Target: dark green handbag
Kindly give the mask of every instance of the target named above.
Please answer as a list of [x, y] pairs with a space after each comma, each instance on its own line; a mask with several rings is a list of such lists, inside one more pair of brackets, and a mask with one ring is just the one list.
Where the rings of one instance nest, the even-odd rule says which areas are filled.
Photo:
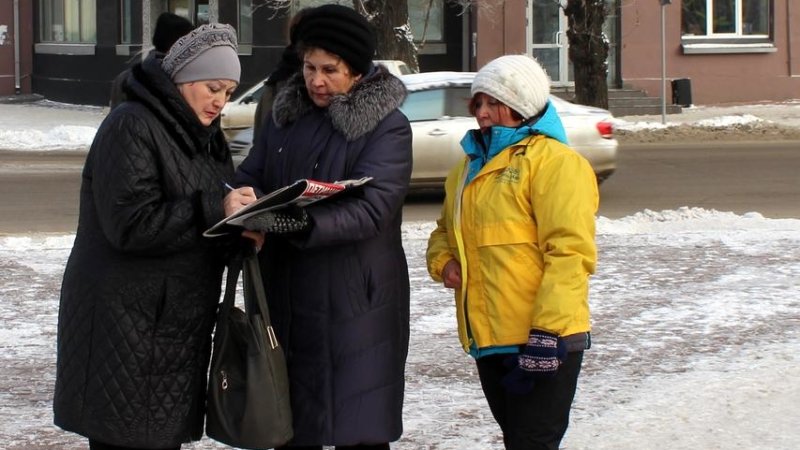
[[[214, 440], [236, 447], [248, 449], [271, 449], [285, 444], [293, 437], [288, 378], [284, 354], [272, 329], [256, 252], [249, 250], [244, 257], [238, 257], [229, 265], [225, 295], [219, 311], [214, 339], [208, 388], [206, 434]], [[234, 306], [237, 281], [243, 264], [244, 311]]]

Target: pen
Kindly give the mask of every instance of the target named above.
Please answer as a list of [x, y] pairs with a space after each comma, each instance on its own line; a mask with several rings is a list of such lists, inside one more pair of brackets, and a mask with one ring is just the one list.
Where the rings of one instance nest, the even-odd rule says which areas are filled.
[[223, 181], [223, 184], [225, 188], [232, 191], [236, 189], [227, 183], [228, 182]]

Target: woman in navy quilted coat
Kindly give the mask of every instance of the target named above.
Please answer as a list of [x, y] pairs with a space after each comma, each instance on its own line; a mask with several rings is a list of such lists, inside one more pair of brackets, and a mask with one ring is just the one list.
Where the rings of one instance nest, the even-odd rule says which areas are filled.
[[204, 25], [178, 40], [167, 55], [156, 53], [134, 67], [124, 86], [128, 99], [110, 113], [98, 129], [83, 169], [78, 229], [63, 279], [58, 324], [58, 358], [54, 403], [55, 423], [62, 428], [88, 437], [91, 449], [168, 449], [202, 437], [207, 367], [225, 260], [219, 242], [202, 238], [202, 231], [223, 218], [224, 181], [233, 177], [232, 158], [219, 126], [218, 114], [238, 84], [240, 72], [235, 31], [228, 25]]
[[389, 442], [401, 437], [405, 363], [408, 349], [409, 317], [409, 281], [406, 259], [401, 240], [401, 211], [412, 168], [411, 131], [407, 118], [397, 109], [407, 95], [402, 81], [371, 62], [376, 41], [368, 23], [353, 10], [343, 6], [327, 5], [305, 11], [291, 34], [303, 61], [301, 72], [290, 78], [275, 98], [271, 116], [267, 118], [259, 141], [237, 171], [237, 183], [266, 193], [303, 177], [325, 181], [374, 177], [370, 182], [348, 194], [306, 207], [294, 214], [276, 214], [254, 219], [253, 228], [266, 231], [266, 244], [260, 253], [273, 325], [287, 355], [294, 434], [288, 448], [321, 449], [321, 445], [332, 445], [339, 449], [389, 449]]

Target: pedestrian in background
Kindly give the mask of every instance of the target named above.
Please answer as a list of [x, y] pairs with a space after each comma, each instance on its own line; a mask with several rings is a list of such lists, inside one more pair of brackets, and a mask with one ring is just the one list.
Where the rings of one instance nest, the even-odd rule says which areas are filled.
[[270, 112], [276, 95], [285, 84], [290, 77], [300, 72], [302, 62], [297, 53], [295, 46], [295, 42], [296, 38], [294, 34], [295, 26], [306, 10], [302, 9], [297, 12], [289, 21], [288, 28], [289, 43], [285, 48], [277, 65], [264, 83], [264, 87], [255, 111], [253, 139], [253, 144], [257, 143], [268, 112]]
[[469, 131], [461, 141], [466, 157], [447, 176], [443, 209], [428, 243], [427, 260], [430, 276], [455, 291], [458, 332], [463, 349], [476, 359], [480, 382], [493, 415], [502, 430], [506, 450], [557, 449], [569, 423], [569, 414], [585, 349], [589, 348], [590, 323], [588, 297], [588, 280], [596, 265], [595, 218], [599, 200], [595, 176], [587, 160], [567, 146], [565, 130], [549, 98], [550, 81], [542, 67], [530, 56], [508, 54], [489, 62], [476, 74], [471, 89], [470, 111], [476, 118], [480, 129]]
[[[302, 61], [302, 72], [290, 77], [278, 94], [254, 148], [237, 169], [236, 184], [253, 187], [260, 193], [269, 192], [303, 178], [328, 181], [374, 177], [356, 190], [290, 213], [269, 213], [244, 225], [266, 232], [266, 240], [260, 256], [274, 329], [287, 357], [294, 431], [289, 449], [321, 449], [324, 444], [340, 449], [389, 449], [389, 442], [401, 437], [406, 358], [408, 350], [410, 289], [406, 259], [401, 240], [402, 205], [409, 185], [412, 164], [411, 131], [408, 120], [398, 109], [407, 95], [403, 83], [384, 68], [372, 64], [376, 41], [371, 25], [353, 9], [337, 5], [326, 5], [305, 11], [294, 31], [297, 52]], [[238, 193], [231, 193], [226, 200], [236, 204]]]
[[201, 233], [224, 217], [224, 181], [233, 179], [231, 155], [219, 126], [219, 114], [240, 80], [240, 70], [235, 29], [227, 25], [204, 25], [178, 40], [166, 55], [156, 52], [134, 67], [124, 84], [129, 99], [110, 112], [99, 127], [87, 157], [82, 176], [78, 228], [63, 280], [58, 321], [57, 366], [53, 419], [60, 428], [88, 437], [91, 450], [120, 449], [179, 449], [182, 443], [200, 439], [203, 434], [206, 382], [212, 335], [220, 293], [226, 241], [204, 239]]
[[[152, 38], [153, 52], [158, 52], [166, 54], [174, 43], [181, 37], [190, 32], [195, 27], [189, 20], [181, 16], [168, 12], [163, 12], [157, 19]], [[123, 71], [113, 80], [110, 95], [110, 108], [113, 109], [125, 100], [127, 96], [123, 89], [123, 82], [129, 75], [132, 69], [128, 68]]]

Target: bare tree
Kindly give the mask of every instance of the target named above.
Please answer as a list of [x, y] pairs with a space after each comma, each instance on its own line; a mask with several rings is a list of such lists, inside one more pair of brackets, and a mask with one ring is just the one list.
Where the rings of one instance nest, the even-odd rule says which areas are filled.
[[575, 99], [577, 103], [595, 106], [608, 109], [608, 89], [607, 82], [608, 66], [607, 61], [609, 49], [608, 41], [603, 31], [603, 27], [607, 14], [607, 5], [606, 0], [567, 0], [567, 5], [564, 10], [568, 20], [567, 36], [569, 41], [569, 57], [573, 64], [575, 83]]
[[408, 17], [408, 0], [353, 0], [353, 6], [373, 24], [377, 35], [377, 52], [376, 59], [403, 60], [415, 71], [418, 71], [417, 49], [415, 45]]

